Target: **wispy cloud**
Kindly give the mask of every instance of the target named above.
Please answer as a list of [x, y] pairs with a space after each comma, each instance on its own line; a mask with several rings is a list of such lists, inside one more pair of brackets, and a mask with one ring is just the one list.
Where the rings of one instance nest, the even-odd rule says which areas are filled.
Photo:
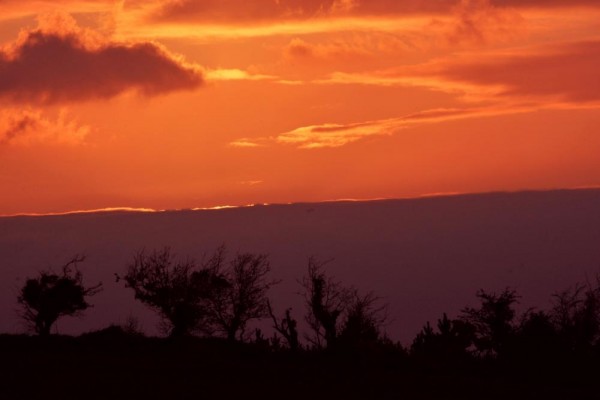
[[293, 145], [302, 149], [310, 149], [340, 147], [369, 137], [391, 135], [403, 129], [422, 124], [442, 122], [444, 121], [468, 118], [476, 116], [480, 117], [492, 114], [492, 110], [470, 109], [434, 109], [404, 116], [404, 117], [347, 124], [325, 124], [302, 127], [280, 134], [273, 140], [277, 143]]
[[251, 81], [276, 81], [280, 79], [276, 76], [257, 73], [251, 73], [245, 70], [239, 69], [209, 69], [205, 71], [205, 77], [207, 81], [242, 81], [246, 80]]
[[270, 2], [258, 0], [167, 0], [160, 2], [153, 3], [149, 10], [150, 19], [161, 21], [219, 21], [236, 22], [284, 20], [284, 21], [324, 19], [342, 16], [369, 16], [373, 17], [394, 15], [399, 16], [420, 15], [424, 14], [439, 15], [446, 14], [456, 8], [464, 5], [484, 2], [494, 7], [505, 8], [547, 8], [580, 6], [597, 7], [598, 3], [594, 0], [438, 0], [434, 1], [426, 0], [399, 1], [395, 0], [278, 0]]
[[[245, 145], [237, 147], [245, 147], [250, 148], [269, 144], [290, 145], [300, 149], [312, 149], [341, 147], [367, 138], [392, 135], [406, 129], [423, 125], [468, 119], [490, 117], [514, 114], [527, 113], [547, 109], [565, 110], [577, 108], [581, 108], [569, 103], [557, 103], [541, 105], [523, 103], [501, 106], [496, 106], [465, 108], [432, 109], [395, 118], [343, 124], [331, 123], [305, 126], [267, 138], [258, 138], [254, 139], [246, 138], [240, 141]], [[595, 109], [600, 109], [600, 104], [587, 104], [584, 108]], [[233, 141], [230, 145], [235, 145]]]
[[433, 109], [396, 118], [344, 124], [336, 124], [332, 123], [300, 127], [290, 131], [279, 134], [274, 137], [253, 139], [247, 138], [232, 142], [232, 146], [249, 148], [266, 145], [268, 143], [274, 144], [291, 145], [301, 149], [333, 148], [343, 146], [369, 137], [389, 135], [410, 127], [430, 123], [437, 123], [445, 121], [476, 117], [480, 117], [500, 114], [504, 112], [498, 110], [474, 109]]
[[0, 111], [0, 145], [9, 145], [24, 146], [45, 143], [54, 144], [77, 145], [83, 143], [91, 130], [89, 126], [80, 124], [75, 120], [70, 118], [67, 110], [62, 110], [56, 118], [50, 118], [43, 115], [41, 111], [30, 109], [15, 109], [9, 108]]
[[433, 90], [458, 94], [464, 99], [474, 101], [493, 101], [499, 103], [522, 101], [530, 101], [544, 103], [550, 101], [559, 103], [600, 101], [600, 84], [597, 71], [600, 64], [600, 41], [584, 41], [507, 51], [470, 54], [466, 53], [421, 64], [385, 70], [357, 73], [334, 72], [328, 78], [315, 81], [321, 84], [350, 84], [388, 86], [422, 87]]

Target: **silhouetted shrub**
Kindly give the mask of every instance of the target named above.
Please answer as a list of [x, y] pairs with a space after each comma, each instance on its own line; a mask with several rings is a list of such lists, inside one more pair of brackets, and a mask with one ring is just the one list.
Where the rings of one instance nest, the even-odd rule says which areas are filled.
[[510, 352], [511, 362], [517, 363], [523, 366], [529, 366], [534, 365], [538, 367], [543, 364], [554, 363], [565, 355], [561, 348], [557, 331], [550, 315], [543, 311], [528, 311], [522, 317], [517, 333], [514, 338]]
[[332, 346], [337, 338], [341, 317], [347, 306], [351, 295], [350, 291], [332, 278], [327, 276], [323, 271], [323, 264], [311, 257], [308, 263], [308, 274], [301, 281], [304, 291], [304, 295], [308, 311], [306, 318], [308, 324], [312, 331], [312, 335], [306, 338], [314, 345], [319, 348]]
[[414, 340], [411, 347], [411, 354], [419, 359], [432, 363], [444, 364], [464, 362], [470, 358], [470, 354], [469, 349], [472, 345], [475, 337], [475, 329], [473, 325], [467, 322], [458, 319], [450, 320], [445, 313], [437, 322], [437, 331], [434, 330], [428, 322]]
[[516, 291], [507, 288], [499, 294], [485, 292], [483, 289], [476, 294], [481, 303], [478, 308], [474, 308], [468, 307], [462, 310], [461, 320], [474, 326], [474, 344], [479, 355], [486, 357], [496, 357], [502, 355], [504, 351], [509, 344], [515, 332], [515, 318], [516, 314], [513, 307], [518, 298]]
[[[291, 308], [286, 309], [285, 313], [283, 318], [279, 319], [276, 317], [272, 309], [270, 302], [267, 302], [268, 310], [270, 316], [273, 322], [273, 328], [286, 340], [287, 346], [290, 350], [294, 352], [300, 349], [299, 337], [297, 327], [297, 322], [291, 315]], [[275, 340], [275, 342], [278, 346], [279, 341]]]
[[162, 250], [155, 251], [148, 255], [143, 251], [138, 252], [124, 277], [126, 287], [133, 289], [135, 294], [135, 298], [157, 311], [163, 319], [163, 330], [174, 338], [190, 334], [196, 331], [206, 333], [211, 331], [210, 310], [210, 300], [220, 291], [228, 285], [226, 278], [220, 271], [223, 257], [223, 249], [219, 249], [204, 265], [198, 266], [193, 260], [175, 261], [169, 247]]
[[222, 266], [218, 266], [216, 270], [222, 283], [213, 291], [214, 295], [209, 297], [209, 309], [210, 319], [217, 332], [221, 332], [231, 341], [238, 339], [242, 341], [245, 339], [245, 332], [248, 322], [254, 319], [269, 317], [267, 291], [277, 282], [267, 279], [270, 268], [267, 256], [263, 254], [244, 253], [236, 255], [230, 263], [228, 269], [223, 270]]
[[581, 354], [589, 351], [593, 346], [597, 345], [600, 337], [600, 285], [597, 281], [596, 284], [578, 285], [573, 288], [565, 290], [554, 295], [554, 304], [550, 315], [551, 319], [560, 338], [561, 343], [568, 351]]
[[386, 304], [382, 305], [380, 299], [371, 292], [361, 296], [354, 288], [351, 292], [350, 299], [346, 307], [345, 314], [338, 340], [340, 344], [346, 347], [368, 347], [377, 343], [381, 337], [380, 329], [387, 319], [386, 308]]
[[44, 336], [50, 334], [51, 328], [58, 318], [65, 316], [75, 316], [92, 306], [87, 302], [86, 298], [94, 295], [101, 290], [102, 283], [89, 287], [84, 287], [82, 274], [77, 268], [77, 264], [85, 260], [84, 256], [76, 256], [62, 267], [62, 273], [58, 274], [49, 271], [41, 272], [37, 278], [28, 278], [22, 288], [18, 297], [18, 302], [23, 308], [22, 317], [37, 334]]
[[376, 304], [381, 300], [371, 293], [360, 295], [357, 290], [351, 287], [344, 287], [341, 283], [326, 275], [323, 269], [324, 264], [311, 257], [308, 264], [308, 274], [301, 281], [308, 311], [306, 320], [313, 333], [306, 338], [317, 348], [331, 348], [338, 343], [341, 337], [345, 346], [377, 341], [380, 334], [379, 330], [386, 318], [385, 313], [386, 307]]

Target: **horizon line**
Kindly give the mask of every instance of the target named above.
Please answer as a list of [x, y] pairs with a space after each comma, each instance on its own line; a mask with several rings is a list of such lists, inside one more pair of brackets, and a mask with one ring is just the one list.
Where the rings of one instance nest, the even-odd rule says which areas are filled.
[[75, 210], [41, 213], [36, 212], [28, 213], [0, 214], [0, 218], [62, 216], [86, 214], [121, 213], [146, 213], [150, 214], [171, 212], [194, 211], [216, 211], [268, 206], [308, 204], [341, 203], [352, 202], [369, 202], [403, 200], [413, 200], [446, 197], [453, 197], [475, 195], [509, 194], [528, 193], [536, 193], [565, 191], [596, 190], [600, 189], [600, 185], [587, 185], [574, 187], [539, 189], [498, 190], [479, 192], [435, 192], [418, 195], [401, 197], [352, 198], [347, 198], [329, 199], [317, 201], [305, 201], [274, 203], [256, 203], [236, 205], [221, 205], [202, 207], [179, 208], [167, 209], [159, 209], [144, 207], [118, 206], [83, 210]]

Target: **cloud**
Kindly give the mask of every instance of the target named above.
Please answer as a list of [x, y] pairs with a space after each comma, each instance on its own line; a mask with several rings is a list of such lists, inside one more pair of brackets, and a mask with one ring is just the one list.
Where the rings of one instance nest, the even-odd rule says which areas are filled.
[[14, 101], [23, 102], [53, 103], [113, 97], [127, 91], [135, 91], [148, 96], [180, 90], [187, 90], [199, 87], [203, 82], [203, 76], [199, 67], [185, 63], [181, 58], [174, 55], [158, 44], [149, 42], [114, 42], [93, 31], [78, 27], [72, 17], [62, 14], [55, 14], [40, 19], [39, 26], [35, 29], [23, 31], [17, 41], [4, 47], [0, 52], [0, 96]]
[[433, 75], [445, 81], [463, 83], [484, 88], [497, 87], [496, 95], [511, 98], [548, 99], [571, 102], [600, 101], [600, 81], [598, 73], [600, 66], [600, 41], [585, 41], [580, 42], [541, 47], [524, 51], [502, 53], [485, 56], [466, 56], [440, 63], [434, 67]]
[[315, 82], [323, 84], [355, 84], [385, 86], [415, 86], [457, 94], [467, 100], [505, 102], [526, 101], [541, 102], [580, 103], [600, 101], [600, 82], [597, 71], [600, 66], [600, 41], [583, 41], [552, 45], [548, 45], [509, 51], [466, 54], [436, 60], [428, 63], [385, 70], [357, 73], [335, 72], [327, 78]]
[[79, 124], [77, 121], [70, 119], [66, 110], [62, 110], [57, 117], [53, 119], [43, 116], [40, 110], [24, 109], [4, 109], [0, 114], [0, 146], [12, 145], [23, 146], [47, 143], [53, 144], [74, 145], [82, 144], [91, 130], [89, 126]]
[[300, 127], [273, 137], [252, 138], [244, 138], [230, 144], [233, 146], [251, 148], [265, 145], [269, 143], [283, 145], [291, 145], [301, 149], [316, 149], [341, 147], [367, 138], [393, 135], [405, 129], [431, 124], [477, 118], [481, 118], [528, 113], [543, 110], [566, 110], [583, 108], [592, 109], [600, 109], [600, 104], [589, 104], [583, 107], [576, 107], [571, 104], [561, 103], [542, 105], [524, 103], [502, 106], [495, 106], [433, 109], [394, 118], [343, 124], [336, 124], [330, 123]]
[[395, 118], [344, 124], [325, 124], [305, 126], [268, 138], [258, 138], [254, 139], [242, 138], [229, 144], [233, 146], [249, 148], [263, 146], [270, 142], [283, 145], [292, 145], [301, 149], [336, 148], [371, 137], [391, 135], [408, 128], [426, 124], [471, 118], [477, 118], [531, 111], [528, 107], [513, 107], [509, 108], [464, 108], [432, 109]]
[[509, 41], [514, 38], [519, 36], [523, 19], [519, 13], [510, 8], [497, 6], [493, 0], [461, 0], [453, 9], [453, 13], [455, 18], [446, 29], [445, 35], [445, 39], [452, 44], [457, 44], [473, 42], [478, 43], [484, 43], [492, 41]]
[[253, 148], [260, 147], [265, 145], [266, 140], [260, 138], [258, 139], [245, 138], [241, 138], [236, 140], [229, 143], [229, 146], [233, 147], [244, 148]]
[[[300, 59], [304, 58], [327, 59], [334, 59], [371, 56], [375, 55], [375, 48], [380, 51], [382, 50], [383, 41], [375, 42], [375, 40], [366, 40], [355, 36], [351, 41], [347, 40], [345, 41], [341, 40], [333, 41], [326, 43], [311, 43], [299, 38], [292, 39], [284, 48], [284, 56], [288, 59]], [[368, 36], [372, 37], [376, 35], [372, 33]]]
[[275, 20], [303, 19], [329, 15], [333, 12], [343, 12], [353, 8], [354, 1], [344, 0], [276, 0], [268, 2], [261, 0], [171, 0], [162, 3], [152, 14], [152, 19], [158, 20], [185, 21], [193, 20], [198, 21], [224, 22], [231, 21], [254, 23]]
[[251, 73], [245, 70], [237, 69], [214, 69], [210, 70], [205, 70], [205, 76], [206, 80], [211, 81], [239, 81], [243, 80], [254, 81], [260, 81], [264, 80], [271, 81], [275, 81], [279, 79], [277, 76], [254, 73]]
[[310, 149], [340, 147], [368, 137], [390, 135], [406, 128], [420, 124], [439, 122], [470, 117], [477, 115], [482, 116], [487, 114], [484, 110], [474, 109], [433, 109], [396, 118], [348, 124], [326, 124], [301, 127], [279, 135], [274, 139], [279, 144], [290, 144], [302, 149]]
[[[464, 4], [478, 2], [470, 0], [413, 0], [409, 1], [389, 0], [274, 0], [270, 1], [260, 0], [168, 0], [160, 3], [151, 13], [151, 19], [163, 21], [231, 22], [246, 23], [260, 23], [287, 20], [296, 20], [348, 16], [386, 16], [436, 14], [441, 16]], [[548, 8], [581, 6], [596, 7], [600, 6], [596, 0], [489, 0], [491, 6], [506, 8]]]

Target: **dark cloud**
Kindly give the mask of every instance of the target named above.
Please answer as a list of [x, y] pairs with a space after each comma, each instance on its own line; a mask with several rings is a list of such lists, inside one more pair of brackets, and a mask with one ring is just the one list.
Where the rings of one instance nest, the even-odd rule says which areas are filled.
[[57, 25], [54, 29], [40, 28], [23, 33], [17, 42], [0, 51], [0, 96], [14, 101], [50, 103], [112, 97], [129, 90], [135, 90], [147, 96], [179, 90], [196, 88], [203, 83], [203, 77], [198, 68], [186, 64], [169, 53], [159, 45], [147, 42], [119, 43], [96, 37], [89, 32], [69, 27], [63, 23]]
[[8, 144], [21, 135], [26, 134], [30, 130], [37, 127], [39, 124], [37, 119], [30, 115], [23, 115], [18, 118], [14, 118], [11, 120], [6, 128], [0, 131], [0, 144]]
[[542, 48], [530, 53], [505, 54], [443, 63], [438, 72], [444, 79], [484, 86], [500, 86], [504, 88], [499, 94], [507, 96], [543, 97], [550, 96], [557, 96], [566, 101], [583, 102], [600, 100], [600, 41], [587, 41]]

